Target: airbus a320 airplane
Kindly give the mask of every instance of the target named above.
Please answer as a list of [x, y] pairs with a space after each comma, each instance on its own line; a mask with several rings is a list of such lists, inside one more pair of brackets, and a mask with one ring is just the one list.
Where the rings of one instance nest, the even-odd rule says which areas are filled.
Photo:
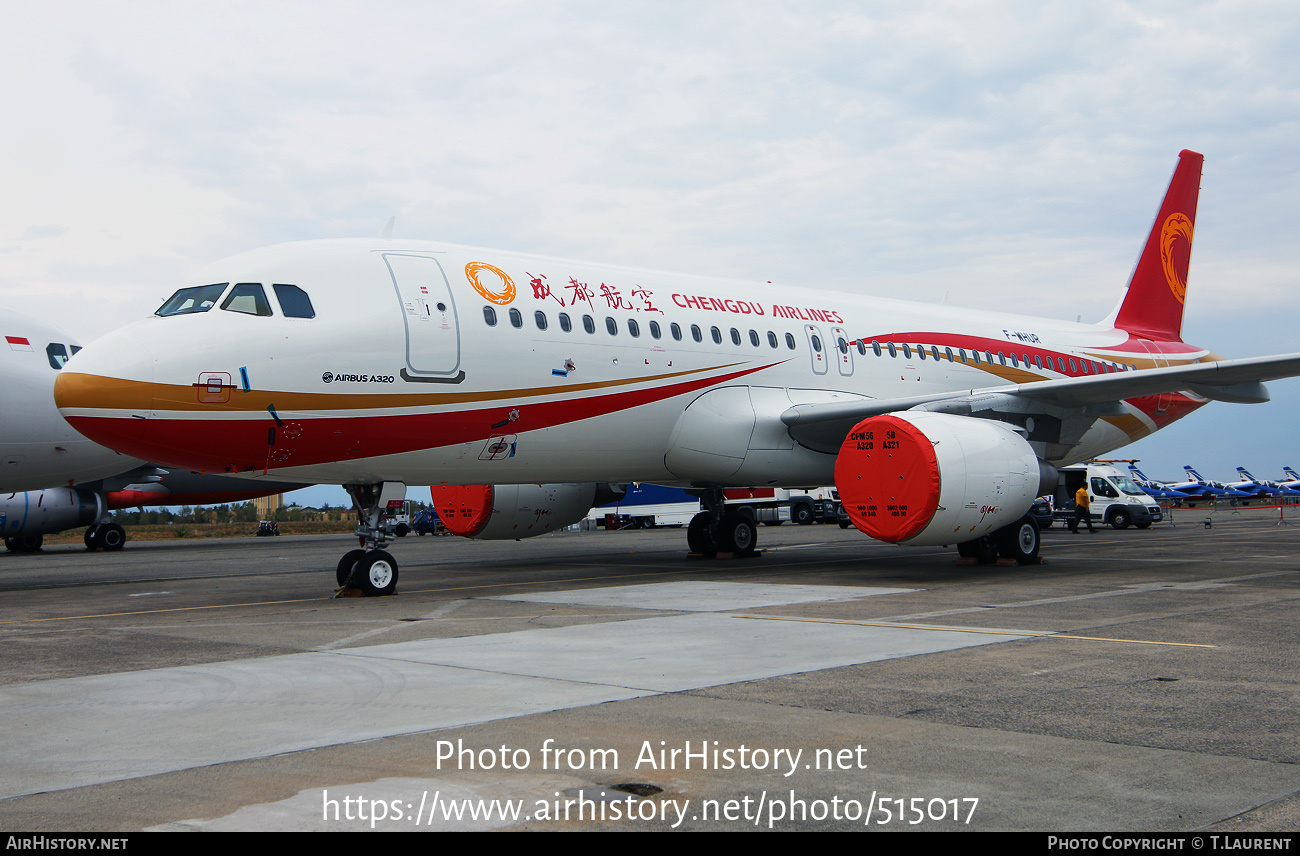
[[150, 317], [101, 339], [75, 356], [57, 381], [60, 412], [85, 435], [132, 456], [192, 469], [346, 485], [358, 506], [365, 547], [342, 557], [338, 577], [376, 595], [394, 590], [398, 564], [384, 548], [381, 510], [409, 484], [434, 483], [434, 504], [452, 530], [475, 537], [520, 538], [574, 522], [585, 514], [600, 483], [647, 482], [699, 491], [706, 506], [687, 531], [691, 550], [708, 554], [753, 552], [757, 533], [751, 517], [723, 505], [723, 488], [835, 485], [855, 526], [874, 539], [912, 545], [955, 545], [965, 557], [1032, 559], [1038, 551], [1038, 530], [1027, 512], [1034, 498], [1056, 486], [1057, 467], [1089, 459], [1147, 435], [1212, 400], [1267, 401], [1263, 380], [1300, 374], [1300, 354], [1228, 361], [1181, 340], [1183, 306], [1203, 157], [1184, 150], [1123, 300], [1108, 320], [1094, 325], [592, 264], [442, 244], [395, 240], [330, 240], [276, 246], [228, 258], [205, 269]]

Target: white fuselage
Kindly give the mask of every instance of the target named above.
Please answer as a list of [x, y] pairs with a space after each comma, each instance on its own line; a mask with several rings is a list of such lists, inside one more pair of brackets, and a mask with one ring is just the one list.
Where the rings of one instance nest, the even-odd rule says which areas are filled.
[[68, 334], [43, 322], [6, 310], [0, 310], [0, 427], [0, 493], [23, 492], [97, 479], [124, 471], [141, 463], [93, 442], [74, 430], [57, 411], [53, 396], [54, 381], [62, 366], [80, 347]]
[[[234, 256], [201, 272], [190, 285], [230, 284], [208, 310], [146, 319], [111, 334], [74, 359], [59, 386], [61, 411], [88, 436], [162, 464], [312, 483], [492, 483], [605, 482], [809, 486], [831, 483], [836, 455], [794, 443], [779, 416], [793, 405], [911, 396], [1192, 362], [1208, 353], [1180, 342], [1153, 343], [1107, 327], [771, 285], [622, 268], [427, 242], [339, 240], [283, 245]], [[1094, 415], [1075, 409], [1037, 415], [1060, 421], [1055, 436], [1030, 441], [1042, 458], [1059, 465], [1081, 461], [1142, 437], [1204, 403], [1201, 398], [1165, 393]], [[239, 283], [261, 283], [269, 311], [259, 315], [222, 307]], [[274, 284], [294, 284], [310, 298], [313, 317], [290, 317], [271, 291]]]

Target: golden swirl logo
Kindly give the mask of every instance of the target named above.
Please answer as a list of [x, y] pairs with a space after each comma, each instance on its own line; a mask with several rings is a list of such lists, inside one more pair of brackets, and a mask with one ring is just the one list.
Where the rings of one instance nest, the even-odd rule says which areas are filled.
[[[510, 303], [516, 295], [516, 286], [505, 272], [490, 264], [479, 262], [469, 262], [465, 268], [465, 273], [470, 284], [483, 298], [494, 304], [502, 305]], [[483, 273], [489, 272], [490, 276]]]
[[1163, 270], [1170, 289], [1180, 304], [1184, 303], [1193, 234], [1193, 222], [1183, 214], [1175, 212], [1166, 219], [1161, 227], [1160, 251]]

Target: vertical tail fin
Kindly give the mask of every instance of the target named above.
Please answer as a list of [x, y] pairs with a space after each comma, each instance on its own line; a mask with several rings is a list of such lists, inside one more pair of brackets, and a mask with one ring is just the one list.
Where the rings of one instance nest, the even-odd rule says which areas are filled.
[[1207, 481], [1202, 477], [1189, 465], [1185, 465], [1184, 469], [1190, 477], [1198, 482], [1203, 483]]
[[1167, 191], [1122, 301], [1114, 315], [1114, 326], [1137, 336], [1164, 341], [1181, 341], [1181, 326], [1204, 155], [1183, 149]]

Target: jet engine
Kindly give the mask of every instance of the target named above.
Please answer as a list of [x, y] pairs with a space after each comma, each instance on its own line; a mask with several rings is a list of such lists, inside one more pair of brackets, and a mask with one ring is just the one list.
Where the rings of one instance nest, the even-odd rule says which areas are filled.
[[844, 509], [857, 528], [876, 540], [920, 546], [942, 545], [972, 541], [1017, 521], [1029, 510], [1035, 498], [1055, 485], [1054, 469], [1040, 462], [1029, 443], [1011, 427], [997, 421], [938, 413], [908, 411], [866, 418], [852, 429], [840, 448], [835, 467], [835, 481]]
[[522, 539], [565, 528], [583, 519], [595, 503], [597, 488], [596, 484], [548, 484], [544, 485], [498, 485], [432, 486], [431, 491], [433, 504], [444, 525], [454, 534], [481, 540]]
[[0, 532], [11, 550], [35, 549], [40, 547], [40, 536], [59, 532], [73, 527], [93, 525], [105, 513], [106, 507], [102, 495], [86, 489], [61, 487], [0, 496]]

